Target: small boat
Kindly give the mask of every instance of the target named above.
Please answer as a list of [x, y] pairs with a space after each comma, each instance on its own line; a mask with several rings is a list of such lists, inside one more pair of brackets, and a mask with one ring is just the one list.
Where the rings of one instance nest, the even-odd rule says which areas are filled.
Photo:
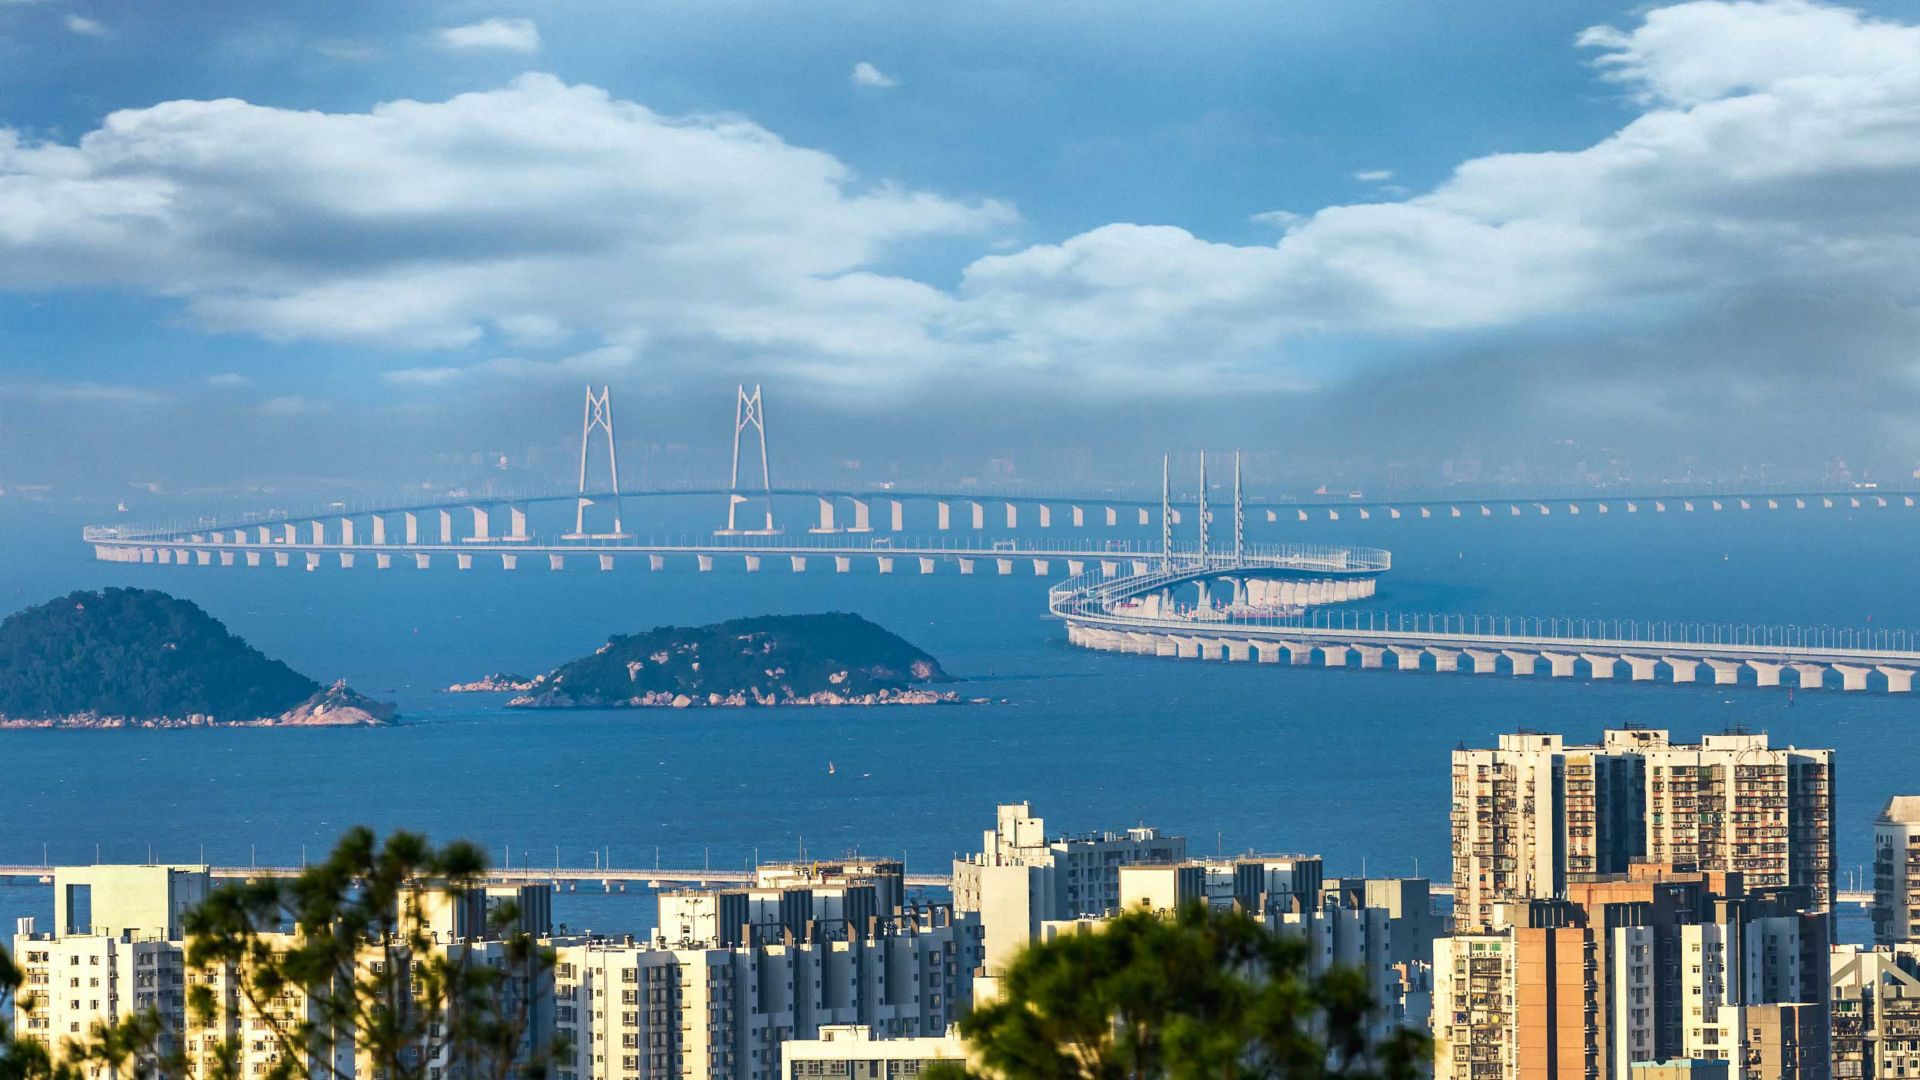
[[831, 775], [835, 774], [836, 770], [834, 763], [830, 759], [827, 769], [827, 773]]

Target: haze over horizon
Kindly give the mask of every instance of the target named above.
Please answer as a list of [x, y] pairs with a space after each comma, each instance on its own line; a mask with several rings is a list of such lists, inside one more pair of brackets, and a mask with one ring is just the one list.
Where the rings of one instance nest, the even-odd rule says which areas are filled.
[[703, 477], [725, 459], [734, 382], [765, 386], [781, 475], [972, 475], [994, 468], [1041, 482], [1142, 480], [1162, 450], [1247, 448], [1271, 481], [1438, 482], [1463, 460], [1493, 479], [1810, 477], [1907, 480], [1920, 462], [1916, 225], [1920, 218], [1920, 26], [1902, 6], [1711, 0], [1663, 5], [1302, 1], [1263, 11], [984, 4], [938, 12], [874, 5], [428, 3], [394, 8], [293, 4], [268, 12], [172, 3], [0, 0], [0, 486], [94, 492], [313, 481], [381, 485], [456, 478], [506, 454], [516, 468], [565, 477], [584, 382], [614, 386], [626, 450]]

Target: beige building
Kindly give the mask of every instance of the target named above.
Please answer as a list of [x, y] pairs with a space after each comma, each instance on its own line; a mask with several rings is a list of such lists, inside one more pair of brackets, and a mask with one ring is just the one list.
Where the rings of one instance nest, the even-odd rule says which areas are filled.
[[825, 1025], [815, 1039], [790, 1040], [782, 1046], [783, 1080], [912, 1080], [938, 1061], [965, 1062], [967, 1055], [965, 1044], [953, 1031], [937, 1036], [888, 1039], [875, 1039], [869, 1029], [860, 1025]]
[[1873, 914], [1874, 936], [1877, 944], [1920, 943], [1920, 796], [1897, 796], [1890, 799], [1874, 825], [1874, 901]]
[[1562, 899], [1505, 902], [1492, 920], [1500, 929], [1459, 935], [1436, 942], [1434, 968], [1435, 1074], [1445, 1080], [1629, 1080], [1637, 1063], [1690, 1059], [1723, 1061], [1734, 1080], [1817, 1075], [1812, 1063], [1826, 1060], [1827, 919], [1810, 909], [1809, 889], [1748, 890], [1737, 874], [1685, 872], [1639, 863], [1628, 873], [1569, 881]]
[[1560, 735], [1532, 733], [1501, 735], [1497, 748], [1456, 750], [1453, 755], [1451, 819], [1456, 926], [1463, 929], [1496, 929], [1496, 910], [1505, 901], [1557, 897], [1573, 876], [1624, 873], [1634, 861], [1644, 860], [1685, 869], [1740, 872], [1750, 887], [1804, 885], [1811, 889], [1817, 910], [1831, 909], [1834, 868], [1831, 751], [1771, 747], [1765, 734], [1706, 735], [1698, 744], [1673, 744], [1664, 730], [1607, 730], [1600, 745], [1568, 746]]
[[1831, 959], [1831, 1037], [1834, 1077], [1849, 1080], [1875, 1080], [1920, 1077], [1920, 944], [1875, 947], [1835, 946]]

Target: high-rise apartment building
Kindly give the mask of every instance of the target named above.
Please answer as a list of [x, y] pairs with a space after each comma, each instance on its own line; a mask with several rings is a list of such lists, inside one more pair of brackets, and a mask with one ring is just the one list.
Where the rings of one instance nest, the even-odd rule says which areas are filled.
[[1699, 744], [1673, 744], [1664, 730], [1632, 729], [1606, 732], [1600, 745], [1568, 746], [1560, 735], [1531, 733], [1501, 735], [1497, 748], [1456, 750], [1453, 755], [1451, 817], [1456, 928], [1495, 929], [1496, 907], [1507, 900], [1554, 898], [1577, 876], [1618, 874], [1640, 859], [1684, 869], [1739, 872], [1750, 887], [1805, 885], [1819, 910], [1831, 907], [1834, 868], [1831, 751], [1771, 747], [1763, 734], [1706, 735]]
[[1106, 915], [1121, 908], [1120, 867], [1138, 864], [1170, 864], [1186, 858], [1184, 838], [1163, 836], [1147, 827], [1078, 836], [1047, 836], [1043, 819], [1032, 815], [1029, 803], [999, 805], [994, 829], [984, 832], [982, 851], [953, 862], [953, 896], [955, 911], [979, 914], [986, 941], [986, 967], [991, 974], [1000, 971], [1009, 959], [1040, 933], [1042, 923]]
[[1920, 1077], [1920, 944], [1875, 947], [1835, 946], [1831, 960], [1831, 1041], [1834, 1077], [1855, 1080]]
[[[1825, 914], [1810, 911], [1810, 891], [1803, 886], [1748, 890], [1739, 874], [1686, 872], [1640, 863], [1626, 873], [1569, 880], [1561, 898], [1503, 902], [1490, 928], [1438, 940], [1434, 951], [1435, 1076], [1451, 1080], [1628, 1080], [1633, 1063], [1692, 1059], [1724, 1061], [1731, 1077], [1824, 1076], [1809, 1063], [1824, 1060], [1828, 933]], [[1755, 1061], [1775, 1062], [1799, 1072], [1771, 1073]]]
[[1890, 799], [1874, 825], [1874, 896], [1872, 917], [1876, 944], [1889, 945], [1920, 941], [1920, 796], [1897, 796]]

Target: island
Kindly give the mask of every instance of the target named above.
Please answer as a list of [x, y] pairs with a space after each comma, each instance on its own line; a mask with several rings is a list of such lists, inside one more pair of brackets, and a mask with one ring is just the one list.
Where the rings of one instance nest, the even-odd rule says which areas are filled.
[[165, 728], [223, 726], [335, 727], [389, 724], [395, 719], [394, 707], [362, 696], [339, 681], [328, 687], [259, 652], [194, 603], [155, 590], [110, 588], [98, 591], [81, 591], [19, 611], [0, 621], [0, 728]]
[[933, 687], [952, 680], [933, 657], [891, 632], [854, 613], [830, 613], [742, 618], [700, 627], [661, 626], [638, 634], [615, 636], [594, 653], [562, 665], [533, 680], [529, 692], [508, 702], [514, 708], [582, 708], [819, 705], [931, 704], [958, 702], [959, 694]]

